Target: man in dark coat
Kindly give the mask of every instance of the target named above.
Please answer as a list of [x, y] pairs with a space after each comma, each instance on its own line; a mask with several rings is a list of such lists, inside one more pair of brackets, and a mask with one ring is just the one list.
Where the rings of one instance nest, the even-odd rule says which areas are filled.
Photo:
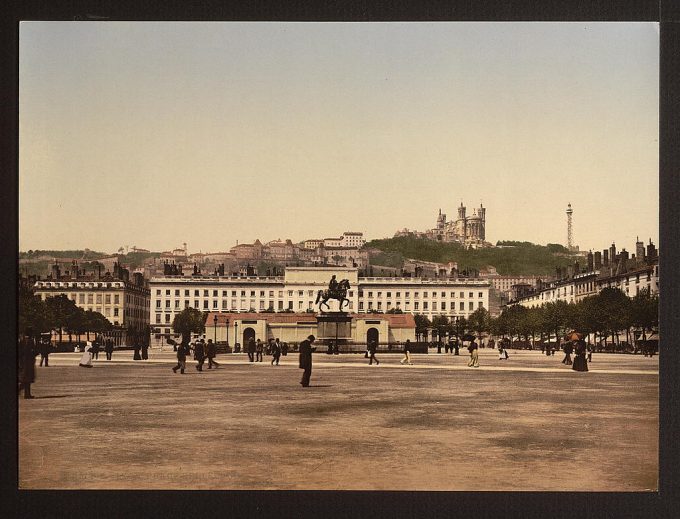
[[113, 341], [109, 338], [107, 338], [105, 343], [105, 347], [106, 359], [108, 360], [112, 360], [113, 346]]
[[369, 365], [372, 365], [373, 361], [375, 361], [376, 365], [380, 365], [378, 360], [375, 356], [375, 354], [377, 350], [377, 343], [375, 340], [371, 340], [368, 345], [369, 361]]
[[189, 346], [187, 341], [183, 340], [179, 346], [177, 350], [177, 354], [178, 364], [171, 369], [176, 373], [178, 369], [180, 369], [180, 373], [184, 374], [185, 369], [186, 365], [186, 359], [189, 352]]
[[194, 346], [194, 357], [197, 362], [196, 368], [198, 372], [202, 372], [202, 368], [204, 363], [205, 357], [205, 346], [203, 340], [197, 340]]
[[24, 399], [31, 399], [35, 397], [31, 393], [30, 386], [35, 380], [35, 359], [36, 351], [35, 351], [33, 338], [28, 335], [23, 337], [19, 343], [19, 353], [18, 357], [19, 365], [19, 380], [20, 384], [19, 389], [24, 389]]
[[247, 347], [247, 351], [248, 357], [250, 362], [254, 362], [254, 355], [256, 347], [255, 346], [255, 341], [253, 337], [252, 337], [248, 339]]
[[48, 361], [48, 357], [50, 352], [51, 346], [49, 339], [45, 338], [41, 338], [40, 345], [40, 357], [41, 355], [40, 364], [41, 368], [44, 362], [45, 367], [49, 367]]
[[307, 339], [301, 342], [299, 348], [299, 367], [304, 370], [300, 384], [304, 387], [309, 387], [312, 367], [312, 352], [313, 350], [312, 345], [315, 340], [315, 335], [309, 335]]
[[566, 342], [563, 348], [565, 355], [564, 359], [563, 359], [562, 363], [568, 365], [572, 365], [571, 355], [573, 351], [573, 343], [571, 342]]
[[281, 348], [278, 337], [276, 340], [271, 342], [270, 347], [271, 353], [273, 358], [272, 359], [271, 363], [272, 365], [276, 364], [278, 367], [281, 354]]
[[208, 369], [211, 369], [214, 364], [216, 369], [219, 365], [214, 359], [216, 355], [216, 347], [215, 343], [213, 343], [212, 339], [209, 339], [207, 345], [206, 349], [206, 353], [208, 360]]
[[142, 360], [148, 360], [148, 351], [149, 345], [147, 341], [143, 339], [141, 346], [141, 354]]
[[263, 360], [263, 346], [262, 342], [259, 338], [256, 343], [256, 362], [262, 362]]

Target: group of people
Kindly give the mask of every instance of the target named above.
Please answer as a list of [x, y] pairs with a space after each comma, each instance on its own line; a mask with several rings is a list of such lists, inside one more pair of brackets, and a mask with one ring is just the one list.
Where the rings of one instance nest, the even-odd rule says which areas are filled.
[[[568, 365], [571, 365], [573, 370], [578, 371], [588, 371], [588, 362], [592, 362], [592, 348], [584, 343], [586, 342], [581, 339], [565, 342], [563, 349], [565, 356], [561, 363]], [[574, 361], [571, 360], [571, 353], [575, 353]]]
[[262, 362], [264, 353], [273, 357], [271, 364], [274, 365], [279, 365], [281, 355], [286, 356], [288, 352], [288, 344], [280, 342], [279, 338], [273, 339], [271, 337], [266, 345], [259, 339], [256, 340], [252, 337], [247, 340], [245, 351], [246, 351], [250, 362]]
[[92, 368], [92, 359], [98, 359], [99, 352], [101, 347], [101, 343], [103, 340], [105, 353], [107, 360], [112, 360], [112, 354], [114, 349], [113, 342], [110, 338], [104, 340], [98, 338], [93, 341], [87, 341], [83, 354], [79, 363], [79, 367]]
[[208, 361], [208, 369], [216, 368], [220, 365], [214, 360], [217, 354], [216, 349], [216, 344], [210, 339], [206, 342], [203, 338], [190, 342], [184, 339], [177, 348], [177, 357], [178, 363], [171, 369], [175, 374], [179, 369], [181, 374], [185, 374], [187, 356], [193, 351], [193, 356], [197, 363], [195, 367], [198, 372], [202, 372], [206, 358]]

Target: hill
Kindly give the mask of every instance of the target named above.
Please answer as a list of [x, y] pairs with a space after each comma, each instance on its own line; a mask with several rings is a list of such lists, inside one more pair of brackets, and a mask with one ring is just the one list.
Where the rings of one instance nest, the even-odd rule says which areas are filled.
[[538, 245], [528, 242], [504, 241], [498, 242], [496, 248], [474, 249], [465, 249], [462, 245], [455, 243], [443, 243], [427, 239], [406, 236], [369, 241], [364, 247], [379, 249], [381, 253], [371, 255], [371, 263], [378, 265], [400, 266], [405, 258], [444, 263], [451, 261], [458, 263], [459, 269], [471, 268], [480, 269], [493, 265], [501, 275], [553, 275], [557, 265], [561, 267], [573, 264], [575, 258], [567, 254], [567, 249], [558, 244]]

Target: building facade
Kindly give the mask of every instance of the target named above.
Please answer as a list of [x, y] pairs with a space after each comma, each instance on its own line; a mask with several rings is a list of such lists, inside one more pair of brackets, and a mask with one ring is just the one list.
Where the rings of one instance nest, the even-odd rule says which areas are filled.
[[[376, 314], [399, 310], [411, 314], [423, 314], [431, 318], [437, 315], [444, 315], [453, 319], [466, 317], [479, 308], [489, 308], [489, 282], [477, 279], [473, 280], [440, 278], [434, 279], [391, 277], [369, 277], [359, 276], [359, 269], [354, 267], [286, 267], [283, 276], [224, 276], [214, 275], [153, 277], [149, 282], [151, 291], [151, 325], [161, 334], [172, 333], [171, 326], [175, 315], [188, 306], [202, 311], [226, 313], [242, 312], [255, 313], [285, 311], [299, 313], [319, 311], [316, 301], [319, 290], [327, 290], [330, 277], [335, 274], [337, 280], [348, 279], [351, 287], [346, 294], [349, 302], [342, 310], [356, 314]], [[330, 311], [338, 310], [338, 302], [329, 299]]]

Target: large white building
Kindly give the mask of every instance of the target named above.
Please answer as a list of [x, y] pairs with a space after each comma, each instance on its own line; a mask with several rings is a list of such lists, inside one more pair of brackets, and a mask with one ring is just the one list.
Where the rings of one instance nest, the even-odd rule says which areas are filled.
[[[332, 275], [336, 275], [337, 280], [348, 279], [351, 287], [348, 292], [349, 303], [342, 310], [355, 314], [385, 312], [397, 308], [406, 313], [423, 314], [431, 318], [437, 315], [444, 315], [453, 319], [466, 317], [479, 308], [489, 308], [489, 282], [477, 279], [472, 280], [439, 278], [435, 279], [384, 277], [360, 277], [358, 268], [346, 267], [286, 267], [284, 276], [244, 277], [210, 275], [153, 277], [150, 281], [151, 297], [151, 326], [155, 328], [157, 333], [172, 333], [170, 328], [175, 315], [188, 306], [208, 312], [258, 312], [286, 310], [296, 312], [317, 311], [316, 299], [318, 291], [327, 288]], [[338, 310], [338, 301], [329, 300], [331, 311]]]

